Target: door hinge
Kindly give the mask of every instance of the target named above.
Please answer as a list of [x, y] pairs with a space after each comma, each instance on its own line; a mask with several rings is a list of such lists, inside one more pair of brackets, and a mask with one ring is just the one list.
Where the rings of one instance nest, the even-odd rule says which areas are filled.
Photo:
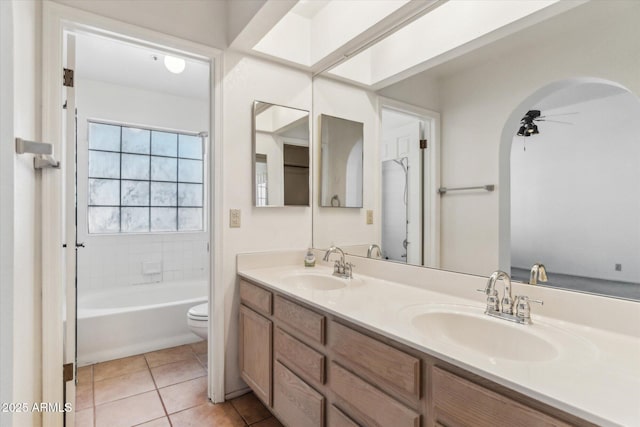
[[428, 143], [427, 139], [420, 139], [420, 149], [426, 149], [428, 147]]
[[66, 87], [74, 87], [74, 70], [65, 68], [63, 70], [63, 86]]
[[63, 365], [63, 381], [66, 382], [70, 381], [74, 379], [74, 364], [72, 363], [68, 363]]

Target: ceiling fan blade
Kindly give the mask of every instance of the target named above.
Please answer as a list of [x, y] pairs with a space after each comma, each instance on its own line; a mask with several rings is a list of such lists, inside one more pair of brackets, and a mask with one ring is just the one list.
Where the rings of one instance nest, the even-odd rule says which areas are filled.
[[551, 117], [558, 116], [570, 115], [581, 114], [578, 112], [570, 112], [566, 113], [559, 113], [555, 114], [541, 115], [539, 118]]
[[543, 119], [537, 119], [534, 121], [541, 121], [557, 123], [564, 124], [573, 125], [574, 123], [562, 121], [553, 120]]

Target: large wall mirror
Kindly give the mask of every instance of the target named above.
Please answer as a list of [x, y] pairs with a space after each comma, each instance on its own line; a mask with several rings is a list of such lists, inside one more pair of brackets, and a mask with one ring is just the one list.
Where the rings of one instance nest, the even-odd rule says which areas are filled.
[[364, 132], [362, 123], [342, 118], [322, 114], [320, 118], [321, 147], [320, 207], [337, 207], [358, 208], [362, 207], [363, 149]]
[[258, 207], [309, 206], [310, 198], [310, 187], [309, 112], [302, 110], [263, 102], [255, 101], [253, 107], [253, 148], [254, 204]]
[[[640, 2], [588, 2], [504, 32], [504, 36], [474, 43], [475, 48], [449, 52], [376, 82], [350, 82], [345, 70], [355, 70], [360, 65], [350, 59], [314, 79], [314, 97], [327, 105], [350, 104], [352, 109], [363, 112], [364, 125], [378, 130], [364, 146], [364, 170], [369, 172], [364, 181], [362, 211], [372, 211], [371, 219], [346, 213], [327, 214], [314, 208], [314, 247], [325, 248], [334, 243], [350, 254], [483, 276], [499, 268], [510, 273], [516, 281], [530, 282], [533, 269], [537, 284], [640, 301], [640, 141], [636, 129], [640, 128], [640, 75], [638, 71]], [[389, 40], [383, 49], [365, 49], [373, 70], [382, 70], [401, 49], [390, 49]]]

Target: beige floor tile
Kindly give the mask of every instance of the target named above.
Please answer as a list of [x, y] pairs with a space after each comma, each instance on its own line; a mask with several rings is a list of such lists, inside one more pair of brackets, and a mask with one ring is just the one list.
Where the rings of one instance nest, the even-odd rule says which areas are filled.
[[169, 414], [181, 411], [208, 402], [207, 389], [207, 376], [202, 377], [159, 389], [160, 394], [166, 410]]
[[94, 396], [95, 404], [97, 405], [135, 395], [155, 389], [155, 385], [148, 369], [128, 374], [99, 381], [94, 381]]
[[156, 390], [118, 400], [97, 406], [95, 415], [96, 427], [129, 427], [166, 416], [157, 391]]
[[189, 360], [176, 362], [155, 367], [151, 369], [157, 387], [160, 388], [175, 384], [196, 378], [201, 377], [206, 375], [206, 371], [195, 358]]
[[231, 403], [243, 418], [247, 424], [252, 424], [262, 420], [264, 420], [272, 416], [271, 412], [269, 411], [255, 395], [254, 393], [249, 393], [231, 400]]
[[245, 424], [240, 416], [230, 403], [214, 404], [208, 403], [170, 415], [170, 419], [173, 427], [194, 427], [205, 426], [228, 427], [244, 427]]
[[208, 356], [205, 352], [204, 354], [196, 354], [196, 356], [201, 365], [206, 369], [208, 368]]
[[75, 413], [75, 427], [94, 427], [94, 421], [93, 417], [94, 415], [94, 411], [93, 407], [86, 409], [82, 410]]
[[84, 383], [82, 384], [78, 384], [76, 388], [76, 395], [75, 410], [80, 411], [87, 408], [91, 408], [94, 406], [93, 391], [93, 383]]
[[93, 379], [93, 365], [88, 365], [90, 366], [85, 366], [77, 369], [77, 376], [78, 384], [92, 383]]
[[164, 417], [141, 424], [140, 424], [135, 427], [171, 427], [171, 425], [168, 418]]
[[184, 345], [182, 346], [170, 348], [144, 354], [148, 363], [151, 368], [183, 360], [193, 360], [195, 357], [190, 345]]
[[273, 416], [269, 418], [251, 425], [251, 427], [283, 427], [283, 425]]
[[93, 372], [94, 381], [98, 381], [113, 377], [119, 376], [146, 369], [148, 368], [146, 361], [143, 355], [136, 355], [138, 356], [133, 356], [100, 363], [94, 365]]
[[207, 339], [199, 342], [190, 344], [191, 348], [194, 353], [199, 354], [207, 353], [208, 349]]

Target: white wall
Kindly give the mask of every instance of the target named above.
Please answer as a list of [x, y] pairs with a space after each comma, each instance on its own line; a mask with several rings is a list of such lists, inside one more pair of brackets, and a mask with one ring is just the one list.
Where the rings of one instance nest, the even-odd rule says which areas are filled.
[[[88, 234], [86, 221], [88, 148], [87, 119], [107, 120], [121, 123], [196, 132], [209, 130], [207, 101], [203, 99], [189, 98], [116, 85], [111, 83], [78, 79], [76, 86], [78, 114], [78, 239], [87, 245], [78, 252], [78, 281], [79, 293], [91, 289], [98, 289], [142, 283], [177, 280], [205, 279], [208, 273], [208, 232], [170, 233], [149, 233], [114, 235]], [[142, 274], [142, 264], [146, 262], [161, 262], [162, 274]]]
[[101, 0], [97, 1], [77, 0], [54, 0], [55, 2], [124, 22], [214, 47], [223, 48], [227, 46], [226, 21], [226, 1], [191, 0], [171, 1], [164, 1], [159, 3], [155, 0]]
[[[544, 116], [572, 112], [579, 113], [549, 118], [568, 122], [572, 125], [549, 122], [539, 122], [540, 134], [527, 138], [514, 136], [511, 156], [511, 266], [528, 269], [536, 262], [544, 263], [549, 273], [559, 273], [619, 281], [640, 282], [640, 173], [640, 147], [637, 130], [640, 126], [640, 100], [633, 94], [626, 93], [543, 111]], [[614, 271], [617, 263], [622, 264], [622, 271]]]
[[[599, 19], [562, 33], [545, 36], [545, 31], [539, 31], [535, 45], [529, 45], [527, 56], [519, 49], [511, 50], [472, 67], [444, 77], [441, 81], [440, 98], [442, 118], [442, 185], [450, 187], [471, 185], [498, 184], [501, 134], [507, 118], [523, 100], [548, 83], [574, 76], [591, 76], [611, 80], [626, 87], [636, 94], [640, 93], [640, 47], [637, 42], [638, 36], [637, 23], [640, 16], [640, 5], [628, 3], [626, 9], [615, 14], [610, 4], [597, 3], [589, 6], [602, 8]], [[441, 266], [446, 269], [486, 275], [498, 267], [499, 194], [502, 188], [498, 187], [493, 193], [448, 194], [441, 199]]]
[[[14, 258], [13, 273], [13, 379], [3, 378], [3, 382], [13, 382], [12, 402], [40, 402], [42, 393], [41, 374], [41, 330], [40, 265], [40, 228], [39, 193], [40, 181], [33, 167], [33, 155], [13, 155], [15, 184], [13, 196], [14, 215], [13, 228]], [[41, 3], [33, 1], [13, 1], [14, 57], [14, 135], [27, 139], [40, 140], [40, 65]], [[28, 412], [13, 415], [13, 426], [37, 426], [41, 424], [41, 414]], [[6, 141], [2, 144], [14, 144], [12, 140]], [[12, 346], [3, 342], [2, 346]]]
[[[315, 248], [326, 248], [332, 245], [345, 246], [380, 242], [380, 232], [379, 191], [380, 171], [378, 134], [379, 134], [377, 97], [374, 93], [343, 83], [317, 76], [313, 81], [313, 142], [313, 160], [315, 165], [313, 195], [314, 222], [313, 227], [314, 239], [313, 243]], [[363, 160], [363, 201], [362, 208], [335, 208], [318, 206], [320, 182], [320, 144], [321, 138], [319, 125], [321, 113], [364, 123]], [[374, 210], [374, 225], [366, 225], [366, 210]]]
[[[236, 257], [237, 253], [287, 249], [303, 249], [311, 246], [311, 207], [253, 208], [252, 144], [252, 105], [255, 100], [311, 111], [312, 90], [310, 74], [229, 51], [225, 53], [223, 81], [223, 183], [223, 266], [223, 286], [225, 290], [225, 326], [226, 360], [225, 375], [226, 393], [231, 393], [246, 387], [240, 378], [237, 364], [238, 352], [237, 344], [238, 330], [238, 281], [236, 275]], [[229, 228], [229, 209], [241, 209], [241, 228]]]
[[[13, 396], [13, 335], [13, 284], [14, 270], [13, 266], [14, 256], [13, 250], [14, 192], [14, 147], [12, 143], [14, 136], [14, 129], [13, 94], [14, 90], [13, 67], [14, 62], [13, 53], [14, 44], [13, 23], [13, 2], [0, 2], [0, 91], [2, 95], [0, 99], [0, 402], [13, 402]], [[8, 412], [0, 412], [0, 425], [12, 425], [12, 414]]]

